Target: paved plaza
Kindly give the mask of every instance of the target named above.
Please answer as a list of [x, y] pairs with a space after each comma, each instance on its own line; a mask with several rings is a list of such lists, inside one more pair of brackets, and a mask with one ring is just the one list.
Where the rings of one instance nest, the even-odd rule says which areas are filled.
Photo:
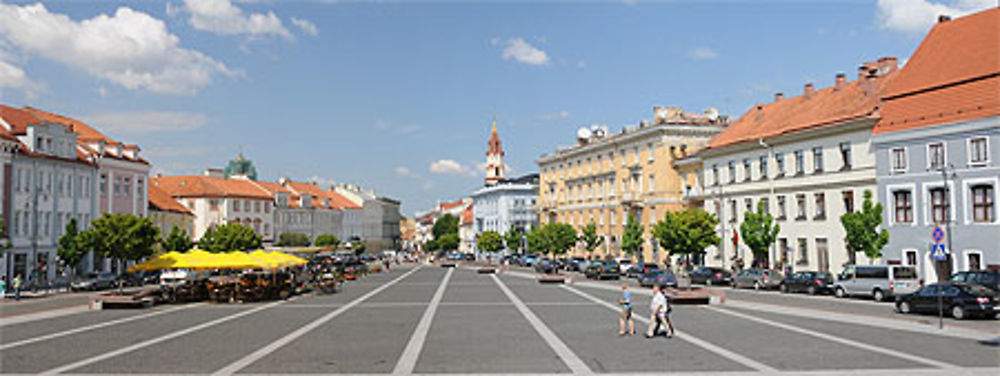
[[[590, 374], [669, 373], [692, 374], [871, 374], [996, 374], [1000, 369], [1000, 348], [985, 343], [990, 331], [958, 327], [935, 334], [936, 328], [907, 321], [874, 318], [869, 322], [845, 323], [849, 313], [809, 316], [802, 309], [788, 308], [788, 313], [773, 312], [770, 305], [742, 299], [709, 306], [675, 306], [672, 316], [679, 333], [673, 338], [617, 337], [616, 285], [577, 280], [567, 285], [540, 285], [529, 272], [514, 271], [498, 275], [479, 274], [468, 268], [444, 268], [426, 265], [401, 267], [348, 284], [337, 294], [300, 296], [286, 301], [249, 304], [209, 304], [167, 305], [145, 310], [115, 310], [80, 312], [42, 319], [3, 322], [0, 331], [0, 369], [3, 373], [142, 374], [444, 374]], [[645, 329], [649, 296], [646, 290], [634, 289], [639, 331]], [[995, 325], [993, 320], [973, 323]]]

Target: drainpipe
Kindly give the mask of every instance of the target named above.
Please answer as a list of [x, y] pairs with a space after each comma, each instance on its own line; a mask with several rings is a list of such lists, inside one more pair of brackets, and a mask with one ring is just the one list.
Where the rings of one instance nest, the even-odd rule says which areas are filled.
[[[769, 192], [767, 212], [770, 213], [770, 203], [775, 200], [774, 195], [775, 194], [774, 189], [773, 180], [770, 173], [770, 161], [773, 160], [773, 148], [765, 142], [761, 137], [758, 141], [760, 145], [768, 151], [768, 167], [765, 172], [769, 187]], [[774, 243], [769, 245], [769, 267], [774, 265], [777, 257]]]

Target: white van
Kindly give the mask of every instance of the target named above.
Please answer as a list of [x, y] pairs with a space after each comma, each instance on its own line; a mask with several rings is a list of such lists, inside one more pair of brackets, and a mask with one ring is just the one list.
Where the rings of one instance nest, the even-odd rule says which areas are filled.
[[882, 301], [895, 295], [910, 293], [918, 289], [919, 285], [916, 269], [911, 266], [893, 265], [871, 266], [856, 266], [852, 265], [845, 268], [838, 278], [834, 285], [834, 292], [837, 297], [844, 298], [851, 296], [870, 296], [876, 301]]

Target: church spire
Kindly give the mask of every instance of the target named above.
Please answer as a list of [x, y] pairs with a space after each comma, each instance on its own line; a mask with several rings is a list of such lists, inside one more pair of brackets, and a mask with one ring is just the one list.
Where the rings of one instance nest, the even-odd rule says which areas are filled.
[[502, 148], [502, 143], [498, 134], [495, 114], [490, 137], [488, 143], [488, 149], [486, 153], [486, 176], [485, 181], [486, 185], [494, 185], [504, 179], [504, 171], [505, 167], [503, 163], [504, 152]]

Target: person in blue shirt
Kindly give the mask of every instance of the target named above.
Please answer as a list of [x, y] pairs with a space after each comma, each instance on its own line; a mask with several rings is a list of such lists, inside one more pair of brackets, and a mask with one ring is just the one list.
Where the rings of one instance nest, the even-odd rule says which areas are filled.
[[622, 284], [622, 297], [617, 301], [622, 308], [620, 319], [620, 327], [619, 336], [624, 336], [626, 333], [626, 321], [628, 325], [630, 335], [635, 335], [635, 327], [632, 315], [632, 307], [631, 296], [627, 286], [627, 285]]

